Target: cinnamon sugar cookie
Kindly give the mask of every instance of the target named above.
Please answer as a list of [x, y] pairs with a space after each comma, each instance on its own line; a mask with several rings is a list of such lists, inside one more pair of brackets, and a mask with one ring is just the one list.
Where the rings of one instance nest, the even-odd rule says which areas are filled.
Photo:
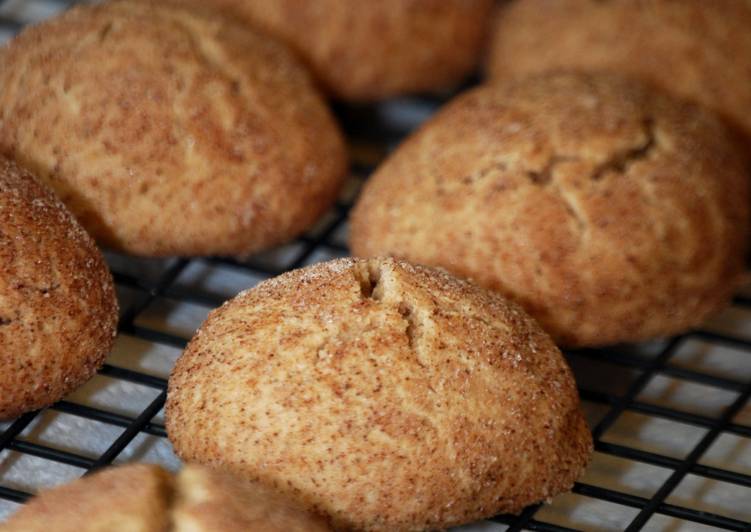
[[325, 532], [330, 530], [323, 521], [300, 510], [296, 504], [264, 488], [203, 467], [187, 465], [175, 476], [155, 465], [133, 464], [108, 469], [59, 487], [44, 491], [22, 508], [4, 525], [0, 525], [2, 532], [47, 532], [53, 524], [55, 532], [100, 532], [105, 530], [115, 532], [231, 532], [243, 531], [266, 532]]
[[559, 343], [571, 346], [596, 346], [675, 334], [702, 323], [708, 315], [727, 304], [743, 270], [749, 206], [748, 175], [724, 125], [711, 112], [672, 99], [637, 82], [609, 75], [553, 74], [472, 90], [450, 103], [394, 153], [368, 181], [352, 216], [350, 245], [354, 253], [361, 256], [395, 255], [417, 263], [441, 266], [461, 276], [468, 277], [519, 302]]
[[569, 489], [586, 464], [591, 451], [591, 437], [581, 413], [577, 391], [570, 371], [554, 343], [525, 312], [500, 296], [440, 271], [387, 259], [341, 259], [290, 272], [256, 286], [212, 313], [179, 359], [169, 381], [166, 423], [170, 440], [181, 458], [232, 471], [295, 496], [306, 506], [331, 517], [337, 528], [388, 531], [440, 529], [505, 512], [513, 512]]
[[22, 413], [50, 405], [91, 378], [102, 364], [113, 344], [118, 313], [113, 280], [101, 254], [91, 239], [57, 198], [26, 171], [7, 160], [0, 158], [0, 420], [14, 418]]
[[488, 69], [491, 78], [502, 80], [553, 70], [606, 71], [633, 76], [679, 96], [684, 97], [714, 109], [747, 136], [751, 144], [751, 8], [751, 3], [746, 0], [707, 1], [703, 0], [518, 0], [504, 3], [499, 13], [490, 50]]
[[243, 255], [284, 242], [308, 228], [334, 202], [346, 170], [346, 152], [337, 126], [306, 72], [285, 47], [266, 36], [216, 17], [154, 3], [118, 1], [72, 8], [59, 17], [27, 29], [0, 52], [0, 148], [25, 165], [52, 187], [100, 244], [136, 255]]
[[408, 93], [448, 89], [462, 81], [478, 63], [488, 27], [493, 0], [314, 0], [168, 0], [179, 5], [195, 5], [219, 10], [230, 18], [260, 27], [289, 44], [309, 66], [324, 88], [336, 97], [347, 100], [364, 101], [380, 99]]

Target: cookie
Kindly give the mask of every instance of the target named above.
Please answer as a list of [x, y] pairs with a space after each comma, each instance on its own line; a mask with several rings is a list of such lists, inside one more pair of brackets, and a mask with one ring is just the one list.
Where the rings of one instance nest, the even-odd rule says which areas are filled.
[[341, 259], [282, 274], [238, 296], [211, 314], [178, 361], [169, 380], [166, 421], [169, 438], [180, 458], [226, 470], [288, 493], [313, 510], [330, 516], [336, 528], [387, 531], [440, 529], [524, 507], [569, 489], [588, 461], [592, 446], [571, 372], [551, 340], [527, 314], [498, 295], [443, 272], [389, 259]]
[[297, 503], [257, 483], [251, 483], [207, 468], [194, 465], [188, 465], [182, 469], [175, 479], [177, 494], [176, 502], [172, 508], [172, 520], [176, 532], [226, 532], [245, 531], [272, 532], [327, 532], [331, 530], [324, 520], [301, 509]]
[[169, 521], [167, 511], [172, 495], [170, 474], [157, 466], [140, 464], [105, 470], [62, 486], [43, 491], [15, 513], [0, 529], [4, 532], [48, 532], [53, 523], [55, 532], [90, 532], [108, 530], [115, 532], [162, 532], [168, 529]]
[[706, 317], [727, 304], [743, 270], [749, 206], [748, 175], [726, 128], [712, 112], [671, 98], [640, 83], [613, 75], [545, 74], [533, 78], [477, 88], [452, 101], [384, 163], [366, 185], [352, 215], [350, 247], [359, 256], [393, 255], [420, 264], [440, 266], [495, 290], [520, 303], [563, 346], [596, 346], [637, 341], [681, 332], [702, 323]]
[[701, 0], [607, 0], [525, 0], [505, 3], [500, 10], [492, 41], [487, 68], [492, 78], [501, 80], [553, 70], [607, 71], [634, 76], [674, 94], [707, 106], [718, 112], [751, 141], [751, 44], [751, 3], [745, 0], [726, 0], [718, 3]]
[[175, 476], [156, 465], [134, 464], [108, 469], [59, 487], [44, 491], [23, 507], [0, 529], [4, 532], [47, 532], [53, 522], [55, 532], [98, 532], [104, 530], [116, 532], [233, 532], [243, 530], [265, 532], [325, 532], [330, 530], [323, 521], [302, 511], [293, 503], [262, 487], [241, 481], [203, 467], [187, 465]]
[[0, 149], [23, 164], [53, 188], [95, 238], [105, 246], [136, 255], [244, 255], [284, 242], [308, 228], [334, 202], [346, 170], [346, 153], [338, 127], [305, 70], [282, 45], [250, 29], [209, 15], [153, 4], [119, 1], [76, 7], [56, 18], [25, 30], [0, 53]]
[[169, 0], [175, 3], [197, 5], [218, 9], [230, 17], [260, 27], [288, 43], [308, 64], [324, 88], [336, 98], [353, 101], [370, 101], [409, 93], [442, 90], [456, 85], [473, 70], [479, 61], [491, 14], [492, 0], [384, 0], [363, 2], [355, 0], [192, 0]]
[[0, 419], [11, 419], [22, 413], [51, 405], [91, 378], [102, 364], [114, 341], [118, 312], [113, 280], [101, 254], [90, 238], [60, 201], [30, 174], [10, 161], [0, 158], [0, 391]]

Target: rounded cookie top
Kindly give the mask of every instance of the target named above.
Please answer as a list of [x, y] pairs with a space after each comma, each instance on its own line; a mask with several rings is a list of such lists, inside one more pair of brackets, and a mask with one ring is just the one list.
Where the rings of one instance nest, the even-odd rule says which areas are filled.
[[334, 201], [347, 166], [343, 140], [332, 117], [304, 69], [280, 43], [222, 18], [152, 3], [117, 1], [104, 4], [76, 7], [56, 18], [24, 31], [0, 53], [0, 147], [50, 184], [97, 240], [108, 246], [140, 255], [242, 255], [285, 241], [307, 228]]
[[512, 512], [569, 488], [588, 460], [591, 444], [570, 370], [548, 336], [520, 308], [493, 293], [440, 271], [387, 259], [342, 259], [283, 274], [242, 294], [211, 314], [177, 363], [170, 378], [167, 408], [167, 431], [177, 453], [185, 460], [221, 467], [295, 495], [309, 507], [331, 516], [337, 526], [368, 530], [403, 530], [442, 528], [502, 512]]
[[219, 8], [229, 15], [259, 26], [287, 42], [305, 60], [324, 87], [335, 96], [347, 100], [364, 101], [379, 99], [406, 93], [446, 89], [460, 82], [478, 62], [493, 4], [492, 0], [384, 0], [374, 1], [342, 0], [208, 0], [170, 0], [178, 4], [197, 4]]
[[748, 216], [748, 176], [726, 130], [714, 114], [655, 92], [636, 82], [609, 75], [551, 74], [470, 91], [452, 102], [403, 145], [370, 179], [352, 215], [350, 243], [355, 254], [363, 256], [395, 255], [417, 263], [442, 266], [459, 275], [469, 277], [518, 301], [561, 343], [573, 346], [589, 346], [639, 340], [675, 333], [698, 324], [728, 301], [742, 271]]
[[112, 278], [100, 253], [91, 239], [57, 198], [26, 171], [6, 159], [0, 158], [0, 347], [0, 419], [7, 419], [53, 403], [93, 376], [112, 346], [117, 318], [117, 305]]
[[510, 2], [500, 9], [489, 54], [488, 71], [493, 78], [505, 79], [553, 70], [605, 70], [637, 77], [678, 95], [708, 106], [719, 112], [751, 140], [751, 39], [751, 4], [746, 0], [726, 0], [719, 2], [700, 0], [610, 0], [606, 2], [594, 0], [526, 0]]

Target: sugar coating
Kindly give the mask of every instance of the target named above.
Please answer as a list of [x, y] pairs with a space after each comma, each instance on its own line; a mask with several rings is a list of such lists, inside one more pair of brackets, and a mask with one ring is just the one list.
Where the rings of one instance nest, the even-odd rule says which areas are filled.
[[636, 2], [629, 0], [526, 0], [505, 3], [499, 10], [489, 51], [487, 70], [492, 79], [504, 80], [553, 70], [608, 71], [636, 77], [677, 95], [705, 105], [715, 110], [745, 134], [751, 145], [751, 43], [751, 3], [746, 0], [725, 0], [718, 2], [699, 0], [643, 0]]
[[99, 5], [79, 6], [22, 33], [0, 52], [0, 149], [25, 165], [53, 188], [95, 238], [107, 246], [138, 255], [243, 255], [283, 242], [308, 228], [334, 201], [346, 172], [347, 159], [343, 139], [330, 113], [305, 71], [286, 48], [269, 37], [219, 17], [155, 3], [117, 1]]
[[171, 442], [181, 459], [226, 469], [290, 494], [314, 510], [330, 516], [338, 528], [393, 531], [443, 528], [504, 512], [513, 512], [570, 488], [587, 463], [591, 450], [591, 437], [582, 416], [573, 377], [560, 352], [536, 323], [520, 308], [497, 295], [443, 272], [389, 259], [341, 259], [290, 272], [260, 284], [212, 312], [177, 363], [169, 381], [166, 423]]
[[408, 93], [442, 90], [457, 84], [475, 67], [480, 57], [493, 5], [492, 0], [380, 0], [376, 1], [340, 0], [168, 0], [173, 4], [198, 6], [220, 10], [230, 17], [264, 29], [287, 43], [307, 64], [323, 87], [337, 98], [354, 101], [376, 100]]
[[473, 89], [447, 105], [406, 142], [369, 179], [351, 216], [350, 247], [359, 256], [393, 255], [417, 263], [439, 266], [497, 291], [522, 304], [561, 345], [594, 346], [637, 341], [680, 332], [697, 325], [728, 302], [743, 273], [749, 213], [748, 174], [740, 151], [722, 122], [710, 111], [679, 101], [638, 82], [614, 75], [552, 73]]
[[22, 413], [49, 405], [89, 379], [102, 364], [114, 341], [118, 311], [113, 281], [103, 258], [91, 239], [59, 200], [30, 174], [10, 161], [0, 158], [0, 391], [0, 419], [10, 419]]
[[104, 530], [151, 532], [227, 532], [246, 531], [279, 532], [325, 532], [330, 530], [323, 521], [305, 513], [293, 503], [263, 487], [242, 481], [200, 466], [186, 465], [175, 476], [156, 465], [131, 464], [107, 469], [59, 487], [43, 491], [15, 514], [7, 523], [0, 527], [5, 532], [46, 532], [53, 522], [55, 532], [98, 532]]

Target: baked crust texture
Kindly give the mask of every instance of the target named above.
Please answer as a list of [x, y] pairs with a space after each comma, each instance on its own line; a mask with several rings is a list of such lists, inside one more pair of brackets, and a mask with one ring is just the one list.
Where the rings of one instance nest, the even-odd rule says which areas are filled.
[[151, 3], [116, 1], [104, 4], [75, 7], [56, 18], [25, 30], [0, 53], [0, 149], [32, 170], [51, 186], [100, 244], [133, 254], [152, 256], [189, 255], [245, 255], [288, 240], [308, 228], [334, 202], [346, 172], [347, 156], [339, 129], [304, 68], [283, 45], [262, 34], [217, 16]]
[[219, 9], [228, 16], [263, 29], [288, 43], [310, 67], [323, 87], [335, 97], [355, 101], [370, 101], [409, 93], [449, 89], [463, 80], [479, 62], [489, 29], [493, 0], [380, 0], [376, 1], [340, 0], [169, 0], [177, 4], [199, 5]]
[[556, 73], [471, 90], [447, 105], [393, 154], [366, 184], [351, 219], [350, 246], [356, 256], [394, 255], [412, 262], [444, 267], [457, 275], [470, 278], [519, 302], [563, 346], [595, 346], [644, 340], [685, 331], [727, 304], [743, 273], [748, 223], [748, 174], [726, 128], [714, 114], [617, 75]]
[[751, 3], [746, 0], [707, 1], [703, 0], [524, 0], [505, 3], [499, 10], [491, 41], [487, 68], [489, 76], [499, 80], [525, 76], [551, 70], [607, 71], [636, 77], [674, 94], [705, 105], [715, 110], [746, 136], [747, 142], [751, 145], [751, 48]]
[[225, 474], [201, 466], [185, 465], [176, 476], [157, 465], [131, 464], [107, 469], [58, 487], [43, 491], [11, 517], [5, 525], [0, 525], [1, 532], [49, 532], [51, 525], [56, 532], [234, 532], [242, 531], [265, 532], [325, 532], [330, 530], [325, 522], [300, 510], [295, 504], [268, 489], [232, 478]]
[[340, 259], [287, 273], [258, 285], [213, 312], [178, 361], [170, 379], [166, 414], [168, 434], [177, 453], [184, 459], [225, 469], [290, 494], [313, 510], [330, 516], [337, 529], [394, 531], [444, 528], [505, 512], [511, 512], [569, 489], [586, 464], [591, 452], [591, 436], [583, 418], [572, 374], [554, 343], [524, 311], [498, 295], [441, 271], [388, 259]]
[[0, 419], [11, 419], [22, 413], [50, 405], [91, 378], [104, 361], [112, 346], [116, 330], [118, 309], [112, 277], [102, 256], [92, 240], [58, 199], [29, 173], [8, 160], [0, 158], [0, 391]]

